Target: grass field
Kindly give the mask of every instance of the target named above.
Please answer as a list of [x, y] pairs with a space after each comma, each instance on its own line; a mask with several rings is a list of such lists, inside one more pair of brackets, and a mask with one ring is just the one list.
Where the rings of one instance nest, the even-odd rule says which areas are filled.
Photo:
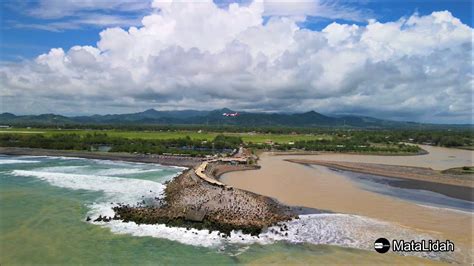
[[[51, 129], [27, 128], [13, 128], [11, 129], [4, 129], [0, 130], [0, 134], [5, 134], [9, 133], [14, 134], [42, 134], [46, 136], [50, 136], [54, 134], [77, 134], [81, 135], [97, 133], [105, 133], [110, 136], [123, 137], [133, 139], [139, 138], [144, 139], [165, 139], [182, 138], [188, 136], [193, 139], [211, 140], [220, 133], [210, 132], [184, 131], [129, 131], [107, 130], [73, 130]], [[264, 143], [268, 141], [272, 141], [278, 143], [286, 143], [294, 141], [303, 140], [331, 139], [332, 137], [326, 134], [313, 135], [297, 134], [274, 134], [252, 133], [224, 133], [224, 135], [235, 136], [240, 136], [246, 144], [250, 142], [255, 143]]]

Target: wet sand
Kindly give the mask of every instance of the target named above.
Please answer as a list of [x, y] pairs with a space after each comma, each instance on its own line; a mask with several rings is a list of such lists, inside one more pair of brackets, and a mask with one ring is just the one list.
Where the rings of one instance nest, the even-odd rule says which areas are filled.
[[404, 184], [406, 188], [420, 189], [434, 192], [458, 199], [469, 201], [474, 201], [474, 175], [454, 175], [444, 174], [439, 171], [436, 171], [429, 168], [425, 168], [406, 166], [397, 166], [382, 164], [360, 163], [337, 162], [314, 160], [291, 159], [290, 162], [306, 165], [318, 165], [327, 167], [331, 169], [335, 169], [352, 172], [394, 178]]
[[[385, 163], [399, 165], [419, 166], [444, 169], [465, 164], [462, 160], [470, 160], [470, 158], [461, 157], [461, 162], [454, 162], [451, 157], [441, 154], [436, 154], [436, 150], [434, 154], [404, 157], [394, 156], [381, 156], [330, 154], [303, 156], [272, 156], [266, 152], [262, 154], [259, 162], [261, 169], [253, 171], [233, 172], [225, 174], [222, 178], [223, 182], [235, 187], [276, 198], [286, 204], [302, 206], [338, 212], [355, 214], [391, 222], [403, 226], [426, 232], [442, 240], [449, 239], [455, 242], [458, 261], [469, 263], [472, 259], [472, 251], [473, 241], [472, 237], [473, 215], [469, 213], [423, 206], [391, 197], [382, 195], [361, 189], [354, 183], [342, 175], [321, 166], [308, 167], [303, 165], [289, 162], [284, 160], [297, 158], [306, 159], [314, 159], [329, 158], [333, 161], [351, 159], [355, 161]], [[466, 156], [465, 151], [457, 150], [447, 152], [459, 156]], [[441, 167], [436, 163], [442, 162]]]
[[401, 156], [403, 155], [390, 156], [392, 155], [364, 155], [354, 154], [332, 153], [324, 153], [312, 155], [285, 155], [289, 159], [295, 159], [295, 158], [311, 160], [321, 160], [347, 162], [367, 163], [384, 164], [431, 168], [435, 170], [443, 170], [451, 168], [473, 165], [473, 161], [474, 151], [459, 149], [439, 147], [424, 145], [417, 145], [428, 152], [427, 154]]

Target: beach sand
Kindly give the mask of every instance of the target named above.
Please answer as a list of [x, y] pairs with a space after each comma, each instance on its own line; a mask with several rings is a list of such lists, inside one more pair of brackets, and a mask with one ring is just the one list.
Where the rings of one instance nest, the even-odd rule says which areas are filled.
[[355, 154], [333, 153], [324, 153], [312, 155], [287, 155], [289, 159], [293, 159], [297, 158], [311, 160], [321, 160], [346, 162], [367, 163], [397, 165], [430, 168], [436, 170], [443, 170], [451, 168], [473, 165], [473, 161], [474, 151], [461, 149], [438, 147], [423, 145], [417, 145], [429, 153], [425, 154], [419, 155], [365, 155]]
[[[473, 218], [472, 213], [461, 212], [446, 209], [421, 206], [413, 203], [363, 190], [347, 178], [322, 166], [309, 167], [299, 164], [283, 161], [287, 159], [321, 159], [319, 155], [279, 156], [272, 156], [268, 153], [262, 153], [259, 163], [262, 169], [253, 171], [233, 172], [225, 174], [222, 178], [223, 182], [235, 187], [276, 198], [286, 204], [303, 206], [343, 213], [355, 214], [378, 219], [425, 232], [435, 236], [442, 240], [449, 239], [455, 242], [457, 253], [457, 260], [466, 263], [472, 262], [472, 238]], [[337, 161], [339, 155], [343, 159], [351, 158], [356, 161], [381, 163], [386, 162], [390, 164], [438, 168], [438, 161], [444, 163], [442, 169], [458, 166], [464, 162], [457, 163], [450, 161], [452, 155], [448, 155], [447, 159], [435, 151], [434, 154], [407, 157], [393, 156], [379, 156], [328, 154], [320, 155], [324, 157], [328, 157], [333, 161]], [[467, 154], [460, 150], [455, 150], [456, 153]], [[470, 158], [461, 158], [461, 160], [470, 160]], [[392, 162], [390, 158], [398, 158]]]

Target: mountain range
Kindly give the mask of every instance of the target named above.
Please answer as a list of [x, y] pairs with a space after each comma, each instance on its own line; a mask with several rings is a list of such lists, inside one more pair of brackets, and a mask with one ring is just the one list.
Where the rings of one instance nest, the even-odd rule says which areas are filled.
[[224, 113], [236, 113], [235, 111], [226, 108], [210, 111], [183, 110], [175, 111], [158, 111], [154, 109], [149, 109], [142, 112], [126, 114], [116, 114], [69, 117], [55, 114], [27, 115], [16, 115], [9, 113], [4, 113], [0, 114], [0, 125], [48, 125], [52, 126], [71, 125], [209, 125], [213, 126], [230, 125], [248, 127], [272, 127], [276, 126], [289, 127], [342, 127], [365, 128], [414, 128], [422, 126], [435, 127], [472, 127], [472, 125], [445, 125], [427, 124], [387, 120], [364, 116], [351, 115], [333, 116], [324, 115], [314, 111], [302, 113], [268, 113], [240, 112], [235, 116], [225, 116]]

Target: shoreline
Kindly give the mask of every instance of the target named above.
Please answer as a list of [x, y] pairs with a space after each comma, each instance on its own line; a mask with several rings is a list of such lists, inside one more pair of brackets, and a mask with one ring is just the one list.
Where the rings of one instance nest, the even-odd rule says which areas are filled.
[[438, 171], [446, 170], [446, 169], [473, 165], [472, 159], [474, 155], [473, 151], [464, 150], [455, 148], [448, 148], [422, 145], [418, 145], [424, 150], [428, 152], [426, 154], [410, 155], [405, 156], [393, 155], [378, 155], [368, 154], [368, 155], [352, 153], [343, 153], [323, 152], [316, 154], [308, 154], [300, 155], [296, 154], [278, 155], [271, 153], [265, 153], [270, 156], [281, 157], [287, 157], [290, 159], [302, 159], [345, 162], [381, 164], [399, 166], [409, 166], [417, 168], [429, 168]]
[[87, 159], [95, 159], [104, 160], [121, 161], [145, 163], [154, 163], [168, 166], [193, 167], [201, 163], [206, 158], [196, 157], [191, 157], [167, 155], [154, 155], [136, 154], [124, 153], [102, 152], [80, 151], [60, 150], [56, 150], [32, 148], [4, 147], [0, 147], [0, 154], [9, 155], [47, 156], [68, 157], [75, 157]]
[[[165, 197], [160, 206], [147, 206], [141, 205], [135, 206], [121, 205], [114, 208], [114, 217], [101, 216], [93, 221], [108, 222], [112, 220], [134, 221], [138, 224], [165, 224], [169, 226], [214, 230], [222, 233], [228, 237], [233, 230], [238, 230], [253, 235], [257, 235], [266, 228], [296, 218], [298, 214], [315, 213], [321, 213], [321, 211], [309, 208], [287, 206], [269, 197], [227, 186], [223, 186], [218, 180], [222, 174], [235, 171], [258, 169], [258, 165], [234, 165], [230, 162], [215, 161], [207, 163], [204, 158], [132, 154], [106, 153], [20, 148], [12, 148], [0, 147], [0, 154], [11, 155], [52, 156], [75, 157], [90, 159], [95, 159], [150, 163], [188, 167], [182, 173], [171, 180], [167, 185], [165, 191]], [[207, 165], [202, 172], [209, 178], [204, 179], [198, 175], [197, 170], [203, 165]], [[280, 231], [285, 232], [283, 226]], [[88, 216], [87, 221], [92, 220]]]
[[314, 164], [298, 162], [293, 162], [303, 165], [307, 166], [316, 165], [326, 167], [331, 170], [344, 172], [351, 173], [359, 173], [366, 174], [375, 178], [380, 177], [384, 177], [389, 178], [387, 183], [391, 187], [395, 187], [408, 189], [413, 190], [424, 190], [429, 191], [443, 195], [451, 198], [456, 199], [467, 201], [474, 202], [474, 189], [470, 187], [447, 184], [443, 183], [424, 180], [388, 175], [376, 174], [369, 170], [365, 171], [353, 170], [351, 168], [322, 164], [314, 163]]
[[266, 153], [270, 153], [274, 156], [298, 155], [302, 156], [311, 155], [322, 155], [327, 154], [338, 155], [336, 154], [345, 155], [359, 155], [382, 156], [401, 156], [403, 157], [426, 155], [430, 153], [426, 150], [421, 148], [422, 149], [418, 152], [414, 153], [400, 153], [378, 152], [360, 152], [352, 151], [354, 152], [348, 151], [343, 152], [331, 151], [302, 151], [298, 150], [294, 151], [261, 151]]
[[[207, 161], [203, 158], [194, 158], [171, 156], [148, 156], [144, 155], [51, 150], [24, 148], [10, 148], [0, 147], [0, 154], [11, 155], [49, 156], [75, 157], [89, 159], [94, 159], [150, 163], [157, 163], [164, 165], [183, 166], [188, 168], [168, 182], [164, 191], [165, 199], [156, 201], [150, 205], [145, 205], [144, 201], [133, 206], [121, 204], [113, 208], [115, 213], [114, 217], [102, 216], [91, 218], [86, 216], [86, 221], [101, 222], [109, 222], [113, 220], [133, 221], [138, 224], [164, 224], [168, 226], [201, 229], [220, 232], [225, 237], [230, 236], [231, 232], [240, 230], [244, 233], [257, 236], [264, 230], [271, 226], [279, 226], [281, 234], [284, 235], [288, 229], [278, 223], [296, 219], [301, 214], [313, 214], [325, 212], [317, 209], [285, 205], [272, 198], [248, 191], [223, 185], [218, 181], [219, 177], [225, 173], [248, 170], [259, 169], [259, 165], [232, 164], [233, 159], [239, 161], [239, 158], [230, 158], [226, 161]], [[203, 165], [207, 165], [201, 173], [207, 175], [205, 179], [198, 175], [197, 170]]]
[[[429, 208], [378, 195], [358, 189], [346, 179], [330, 170], [314, 169], [284, 160], [284, 156], [271, 156], [263, 153], [258, 161], [259, 165], [246, 166], [226, 164], [221, 166], [212, 164], [205, 172], [213, 178], [233, 187], [229, 189], [208, 183], [196, 176], [194, 171], [198, 164], [186, 170], [167, 184], [165, 205], [131, 207], [122, 205], [114, 211], [117, 217], [102, 217], [102, 223], [113, 219], [136, 222], [138, 224], [149, 223], [160, 223], [175, 227], [203, 229], [220, 232], [223, 237], [230, 235], [232, 230], [241, 230], [252, 235], [257, 235], [270, 225], [280, 226], [280, 233], [284, 235], [288, 231], [278, 222], [292, 219], [301, 214], [322, 213], [340, 213], [353, 214], [378, 219], [423, 232], [431, 232], [441, 238], [452, 239], [466, 254], [461, 254], [459, 261], [464, 262], [473, 256], [468, 250], [473, 236], [466, 235], [464, 230], [472, 223], [472, 216], [446, 210]], [[143, 162], [139, 156], [131, 155], [133, 162]], [[46, 154], [20, 154], [23, 155], [39, 155], [58, 156], [54, 150], [54, 155]], [[84, 153], [74, 153], [75, 158]], [[173, 206], [166, 206], [167, 202], [172, 202]], [[118, 160], [123, 157], [113, 156]], [[92, 158], [95, 159], [111, 159], [110, 158]], [[254, 171], [245, 171], [251, 169], [259, 169]], [[0, 148], [0, 153], [4, 148]]]
[[418, 167], [396, 166], [379, 164], [363, 163], [356, 163], [342, 162], [326, 161], [295, 159], [287, 159], [284, 161], [306, 165], [318, 165], [334, 169], [352, 172], [392, 178], [407, 181], [409, 187], [418, 187], [427, 190], [445, 195], [450, 197], [474, 202], [474, 186], [472, 178], [464, 177], [458, 177], [441, 173], [427, 168]]
[[[247, 190], [274, 198], [286, 205], [303, 206], [338, 213], [343, 213], [363, 216], [384, 221], [406, 228], [429, 234], [433, 234], [440, 239], [449, 239], [454, 241], [461, 252], [456, 255], [458, 261], [463, 262], [471, 261], [473, 255], [470, 248], [472, 244], [472, 235], [465, 232], [472, 226], [472, 213], [460, 212], [446, 208], [438, 208], [426, 207], [422, 205], [369, 191], [359, 187], [356, 183], [342, 174], [322, 166], [309, 167], [288, 161], [284, 159], [302, 159], [306, 156], [274, 156], [270, 153], [262, 153], [259, 161], [260, 169], [252, 172], [244, 171], [227, 173], [222, 178], [223, 183], [242, 189]], [[439, 157], [430, 153], [430, 157], [422, 156], [415, 157], [436, 164]], [[361, 161], [378, 162], [377, 158], [362, 156], [356, 159]], [[416, 165], [420, 161], [406, 160], [407, 166]], [[314, 159], [318, 156], [310, 156], [305, 159]], [[348, 158], [338, 154], [341, 160]], [[402, 161], [392, 161], [388, 162], [398, 164]], [[332, 159], [336, 156], [327, 156], [323, 159], [328, 158]], [[440, 160], [448, 156], [443, 156]]]

